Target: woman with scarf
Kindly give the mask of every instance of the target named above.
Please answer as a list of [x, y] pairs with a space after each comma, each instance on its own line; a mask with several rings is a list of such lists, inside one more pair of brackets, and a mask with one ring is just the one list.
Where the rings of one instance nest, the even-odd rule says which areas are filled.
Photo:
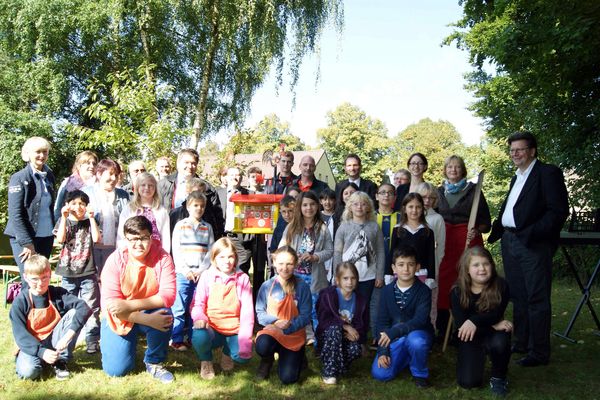
[[474, 227], [469, 232], [467, 227], [475, 194], [475, 184], [466, 180], [467, 172], [464, 160], [455, 154], [445, 159], [444, 168], [445, 179], [442, 186], [438, 188], [438, 213], [444, 218], [446, 231], [445, 254], [439, 268], [439, 278], [438, 315], [436, 323], [438, 334], [444, 336], [449, 316], [450, 300], [449, 293], [458, 276], [458, 262], [464, 250], [468, 239], [468, 247], [483, 246], [482, 233], [488, 233], [491, 227], [491, 218], [488, 205], [482, 192], [480, 199]]

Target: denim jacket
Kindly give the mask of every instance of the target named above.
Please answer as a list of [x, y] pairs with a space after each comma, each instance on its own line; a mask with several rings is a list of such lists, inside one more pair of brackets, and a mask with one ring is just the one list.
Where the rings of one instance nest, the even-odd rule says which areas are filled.
[[[24, 168], [11, 176], [8, 187], [8, 222], [4, 232], [5, 235], [16, 239], [20, 246], [24, 246], [33, 243], [39, 223], [40, 206], [43, 192], [43, 186], [42, 178], [34, 173], [30, 164], [27, 164]], [[54, 191], [55, 177], [50, 169], [45, 164], [42, 171], [47, 173], [46, 177], [47, 189], [54, 202]], [[50, 214], [53, 215], [53, 201], [50, 206]], [[55, 221], [52, 221], [52, 226], [54, 226]]]

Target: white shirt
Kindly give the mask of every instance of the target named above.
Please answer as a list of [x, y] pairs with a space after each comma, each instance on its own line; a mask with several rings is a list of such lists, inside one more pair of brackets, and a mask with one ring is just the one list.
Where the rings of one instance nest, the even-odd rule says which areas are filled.
[[177, 182], [175, 187], [174, 200], [174, 208], [180, 207], [187, 197], [186, 186], [186, 178], [181, 176], [179, 173], [177, 176]]
[[509, 194], [504, 212], [501, 221], [503, 226], [509, 228], [516, 228], [516, 223], [514, 217], [513, 209], [517, 201], [529, 175], [530, 175], [532, 169], [537, 160], [535, 158], [530, 164], [527, 169], [523, 172], [519, 169], [517, 169], [516, 174], [516, 179], [514, 184]]
[[355, 185], [358, 187], [360, 187], [360, 182], [361, 178], [360, 177], [354, 180], [350, 178], [348, 178], [348, 182], [351, 183], [357, 184]]

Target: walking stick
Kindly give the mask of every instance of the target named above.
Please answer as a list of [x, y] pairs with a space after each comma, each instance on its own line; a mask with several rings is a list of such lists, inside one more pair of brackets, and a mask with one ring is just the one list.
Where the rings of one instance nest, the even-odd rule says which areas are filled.
[[[481, 188], [483, 183], [484, 175], [483, 169], [479, 174], [477, 183], [475, 188], [475, 192], [469, 218], [467, 229], [467, 237], [464, 249], [467, 249], [470, 243], [469, 237], [469, 233], [474, 226], [475, 226], [479, 203], [481, 195]], [[444, 339], [442, 350], [443, 354], [446, 351], [453, 323], [453, 317], [451, 311], [450, 314], [445, 334]]]

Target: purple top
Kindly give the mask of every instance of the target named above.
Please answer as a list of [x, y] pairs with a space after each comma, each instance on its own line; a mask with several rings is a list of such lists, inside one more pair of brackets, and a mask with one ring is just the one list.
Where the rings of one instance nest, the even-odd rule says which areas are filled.
[[[318, 324], [316, 333], [318, 337], [323, 335], [325, 331], [332, 326], [344, 326], [346, 323], [339, 314], [339, 303], [337, 290], [337, 286], [330, 286], [320, 291], [316, 306], [318, 320]], [[367, 303], [363, 297], [357, 292], [355, 292], [356, 303], [353, 317], [350, 325], [356, 329], [360, 335], [359, 342], [365, 344], [369, 325], [369, 308]]]

